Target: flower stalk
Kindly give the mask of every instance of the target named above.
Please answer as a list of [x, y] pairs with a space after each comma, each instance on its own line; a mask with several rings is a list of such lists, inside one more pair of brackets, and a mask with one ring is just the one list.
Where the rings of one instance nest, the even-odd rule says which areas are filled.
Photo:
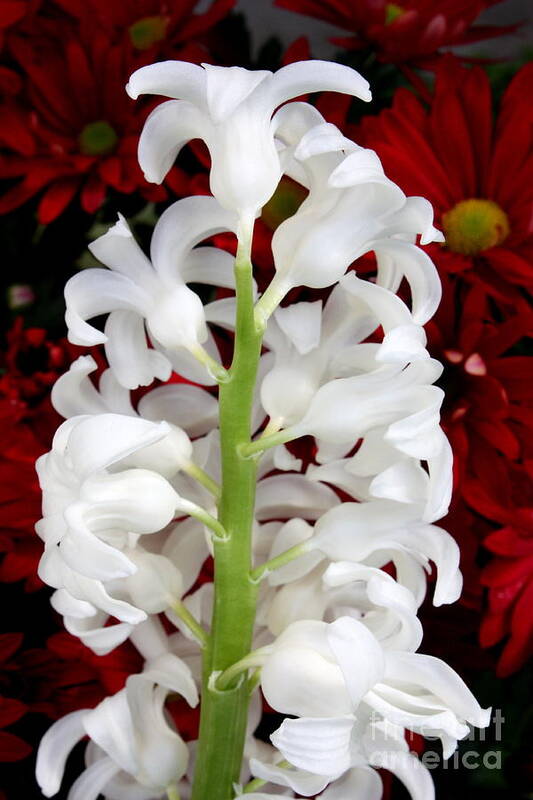
[[239, 446], [250, 443], [252, 403], [262, 339], [254, 324], [252, 269], [249, 252], [240, 245], [235, 262], [235, 274], [237, 303], [234, 354], [227, 381], [220, 385], [219, 415], [222, 461], [222, 490], [219, 508], [219, 519], [227, 533], [227, 539], [214, 541], [215, 575], [215, 594], [210, 642], [204, 656], [202, 702], [198, 753], [192, 800], [230, 800], [233, 795], [233, 785], [239, 781], [246, 728], [249, 692], [245, 681], [221, 691], [214, 688], [210, 679], [212, 672], [222, 672], [247, 655], [251, 648], [256, 606], [257, 586], [250, 576], [252, 565], [251, 534], [255, 499], [256, 467], [254, 460], [243, 458], [239, 453]]

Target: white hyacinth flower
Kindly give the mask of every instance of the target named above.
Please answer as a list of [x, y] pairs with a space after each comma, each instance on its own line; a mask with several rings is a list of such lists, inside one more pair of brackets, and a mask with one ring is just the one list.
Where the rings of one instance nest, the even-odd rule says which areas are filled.
[[[482, 709], [459, 676], [440, 659], [415, 653], [383, 649], [375, 637], [364, 625], [350, 617], [341, 617], [331, 624], [310, 620], [293, 623], [278, 638], [265, 657], [261, 678], [261, 685], [268, 703], [279, 712], [294, 715], [299, 719], [286, 719], [270, 739], [292, 766], [315, 774], [338, 778], [352, 766], [359, 767], [361, 759], [361, 722], [375, 720], [375, 715], [395, 726], [442, 739], [445, 759], [453, 753], [458, 741], [468, 735], [471, 726], [486, 727], [490, 720], [490, 709]], [[354, 728], [360, 736], [353, 736]]]
[[44, 796], [51, 797], [59, 790], [67, 758], [75, 745], [87, 735], [90, 739], [86, 752], [86, 767], [68, 793], [71, 799], [95, 800], [101, 793], [113, 800], [133, 797], [143, 800], [151, 800], [164, 794], [169, 787], [175, 786], [186, 772], [189, 757], [188, 748], [179, 735], [169, 724], [164, 714], [164, 703], [169, 692], [179, 693], [193, 708], [198, 702], [198, 694], [189, 669], [179, 658], [167, 653], [147, 663], [143, 672], [129, 677], [125, 688], [113, 696], [105, 699], [93, 710], [88, 709], [72, 712], [53, 724], [41, 741], [37, 758], [36, 776]]
[[55, 410], [67, 419], [74, 416], [112, 413], [138, 417], [155, 422], [164, 422], [168, 427], [168, 433], [156, 442], [135, 451], [133, 457], [122, 459], [121, 466], [133, 466], [152, 469], [168, 479], [174, 477], [178, 471], [190, 469], [193, 447], [189, 437], [203, 435], [217, 426], [217, 400], [201, 387], [183, 383], [170, 384], [158, 387], [146, 393], [139, 401], [135, 410], [132, 405], [129, 391], [119, 384], [112, 370], [106, 370], [101, 374], [98, 389], [91, 381], [89, 376], [97, 370], [97, 364], [91, 356], [80, 356], [56, 382], [52, 390], [51, 400]]
[[[180, 497], [164, 477], [153, 471], [141, 468], [122, 469], [127, 461], [134, 463], [137, 452], [141, 463], [146, 459], [144, 452], [169, 434], [169, 425], [116, 414], [72, 417], [57, 430], [52, 450], [38, 459], [37, 468], [43, 495], [43, 517], [35, 526], [46, 545], [39, 566], [39, 575], [43, 581], [57, 590], [52, 599], [53, 607], [65, 617], [67, 628], [96, 652], [108, 652], [127, 638], [135, 625], [146, 619], [147, 614], [164, 610], [181, 597], [182, 578], [178, 567], [161, 555], [149, 553], [137, 545], [138, 536], [156, 533], [164, 529], [177, 513], [187, 513], [192, 504]], [[120, 622], [109, 627], [105, 624], [110, 615]]]
[[278, 115], [274, 113], [279, 106], [293, 98], [309, 92], [332, 91], [353, 95], [367, 102], [371, 99], [368, 82], [352, 69], [336, 63], [311, 60], [289, 64], [273, 74], [269, 71], [250, 71], [240, 67], [223, 67], [206, 64], [200, 66], [180, 61], [167, 61], [140, 68], [132, 75], [126, 88], [130, 96], [135, 99], [141, 94], [154, 94], [177, 98], [156, 107], [146, 121], [139, 143], [139, 161], [147, 180], [161, 184], [182, 146], [192, 139], [204, 139], [210, 152], [212, 163], [210, 178], [211, 191], [221, 205], [239, 215], [246, 236], [250, 236], [253, 221], [258, 211], [273, 195], [282, 173], [276, 138]]
[[304, 542], [303, 547], [306, 552], [319, 551], [333, 561], [348, 561], [382, 567], [390, 561], [395, 564], [398, 582], [410, 590], [419, 605], [424, 597], [426, 582], [423, 569], [429, 570], [429, 562], [433, 561], [438, 569], [433, 602], [436, 606], [457, 601], [462, 588], [462, 577], [459, 568], [460, 551], [456, 542], [446, 531], [435, 525], [430, 525], [420, 521], [417, 507], [386, 500], [377, 500], [366, 503], [345, 503], [325, 513], [315, 526], [313, 536]]
[[423, 244], [443, 240], [443, 235], [433, 227], [433, 210], [428, 201], [419, 197], [406, 198], [401, 189], [386, 177], [376, 152], [360, 147], [342, 135], [335, 126], [325, 123], [316, 110], [304, 104], [294, 104], [281, 110], [280, 135], [287, 143], [293, 156], [292, 176], [310, 190], [296, 213], [280, 224], [273, 235], [272, 249], [276, 271], [275, 277], [259, 303], [259, 317], [267, 317], [292, 287], [301, 285], [322, 289], [337, 282], [352, 262], [369, 251], [375, 251], [378, 266], [377, 284], [395, 292], [405, 275], [411, 287], [413, 321], [423, 325], [435, 312], [441, 296], [440, 279], [428, 255], [414, 244], [419, 233]]
[[[234, 285], [232, 256], [225, 251], [211, 247], [196, 247], [200, 242], [218, 232], [236, 230], [236, 218], [218, 204], [213, 197], [187, 197], [171, 205], [162, 215], [154, 229], [151, 244], [151, 262], [136, 242], [126, 221], [123, 217], [107, 232], [90, 245], [90, 250], [108, 269], [94, 268], [83, 270], [72, 277], [65, 286], [66, 318], [70, 342], [88, 346], [104, 343], [109, 364], [121, 385], [131, 389], [150, 384], [156, 377], [167, 381], [172, 368], [194, 381], [202, 383], [214, 383], [213, 379], [198, 361], [204, 358], [202, 346], [205, 342], [212, 358], [219, 354], [206, 326], [204, 307], [198, 295], [186, 285], [191, 282], [230, 287]], [[86, 320], [109, 313], [104, 332], [88, 324]], [[145, 326], [155, 348], [149, 348], [146, 341]]]
[[[412, 314], [404, 302], [391, 292], [366, 280], [361, 280], [351, 273], [336, 286], [322, 310], [320, 301], [296, 303], [276, 311], [266, 330], [265, 342], [274, 355], [274, 363], [261, 383], [261, 400], [266, 413], [283, 428], [300, 422], [305, 416], [319, 388], [337, 378], [375, 371], [384, 376], [393, 375], [410, 362], [429, 359], [423, 328], [413, 322]], [[364, 343], [371, 333], [381, 327], [384, 333], [382, 345]]]

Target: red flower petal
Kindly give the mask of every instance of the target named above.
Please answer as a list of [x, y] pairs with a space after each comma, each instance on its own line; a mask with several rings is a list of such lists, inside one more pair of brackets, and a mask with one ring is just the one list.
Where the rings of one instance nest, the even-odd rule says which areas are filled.
[[22, 760], [28, 756], [32, 751], [32, 747], [19, 737], [13, 734], [4, 731], [0, 731], [0, 762], [10, 762]]

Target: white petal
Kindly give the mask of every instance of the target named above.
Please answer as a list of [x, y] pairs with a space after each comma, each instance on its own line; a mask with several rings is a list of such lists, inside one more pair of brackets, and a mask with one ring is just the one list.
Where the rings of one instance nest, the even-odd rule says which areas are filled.
[[353, 95], [365, 101], [371, 101], [371, 95], [368, 82], [361, 75], [351, 68], [333, 62], [317, 60], [311, 60], [292, 63], [283, 67], [274, 74], [271, 82], [270, 95], [273, 109], [288, 100], [310, 92], [325, 91], [333, 91]]
[[97, 800], [109, 782], [117, 773], [119, 769], [115, 763], [109, 758], [102, 758], [95, 762], [82, 773], [74, 783], [71, 788], [66, 800]]
[[[262, 669], [261, 682], [263, 693], [268, 703], [278, 712], [298, 716], [323, 717], [329, 714], [343, 715], [351, 712], [352, 706], [343, 676], [329, 649], [326, 653], [327, 658], [313, 647], [294, 643], [288, 638], [297, 626], [309, 625], [309, 620], [293, 622], [278, 638], [273, 653], [269, 655]], [[306, 769], [305, 765], [296, 765]]]
[[295, 516], [300, 516], [306, 519], [317, 519], [327, 510], [338, 504], [339, 500], [335, 492], [325, 485], [314, 483], [299, 475], [282, 475], [263, 479], [257, 486], [256, 517], [259, 521], [271, 519], [284, 519]]
[[383, 786], [379, 773], [372, 769], [356, 767], [351, 769], [342, 777], [330, 785], [327, 789], [317, 800], [354, 800], [381, 800], [383, 791]]
[[177, 155], [182, 148], [188, 141], [198, 138], [205, 138], [205, 134], [208, 129], [208, 121], [200, 111], [193, 104], [180, 100], [171, 100], [157, 106], [150, 114], [145, 123], [139, 140], [138, 155], [139, 163], [147, 181], [159, 184], [163, 182], [166, 175], [173, 165]]
[[82, 480], [94, 472], [104, 469], [141, 448], [159, 441], [170, 432], [169, 426], [164, 422], [156, 423], [138, 418], [115, 414], [101, 414], [99, 415], [82, 418], [72, 427], [68, 439], [69, 456], [76, 475]]
[[429, 483], [429, 494], [423, 517], [424, 521], [433, 522], [438, 520], [447, 514], [451, 498], [453, 483], [452, 469], [453, 465], [453, 453], [449, 442], [444, 434], [442, 434], [443, 443], [441, 451], [434, 457], [428, 459], [428, 465], [430, 478]]
[[122, 623], [101, 627], [91, 627], [91, 621], [87, 620], [78, 620], [73, 618], [65, 617], [64, 622], [66, 630], [71, 634], [77, 637], [97, 655], [101, 656], [109, 653], [128, 639], [134, 627], [127, 623]]
[[428, 359], [429, 355], [426, 349], [426, 335], [424, 329], [420, 326], [413, 324], [408, 324], [395, 327], [384, 335], [383, 341], [376, 355], [376, 360], [385, 363], [400, 361], [404, 363], [417, 359]]
[[[310, 464], [305, 474], [313, 481], [320, 481], [331, 484], [341, 489], [353, 498], [361, 501], [370, 500], [369, 489], [369, 480], [366, 478], [361, 478], [352, 474], [346, 469], [349, 463], [349, 459], [340, 459], [318, 466]], [[322, 448], [321, 457], [322, 461], [324, 458], [324, 448]]]
[[54, 723], [47, 731], [41, 740], [37, 754], [36, 773], [36, 779], [45, 797], [51, 797], [59, 791], [67, 758], [74, 747], [85, 735], [85, 730], [82, 723], [83, 718], [88, 712], [87, 708], [68, 714]]
[[[397, 239], [391, 240], [381, 239], [373, 244], [378, 262], [378, 284], [395, 291], [397, 281], [404, 274], [409, 283], [412, 297], [412, 314], [414, 322], [423, 325], [433, 316], [439, 304], [441, 297], [441, 283], [436, 268], [431, 260], [424, 251], [412, 244]], [[388, 280], [385, 276], [385, 268], [391, 271], [392, 279]]]
[[168, 481], [156, 473], [143, 469], [131, 469], [111, 474], [94, 475], [85, 481], [82, 487], [81, 496], [90, 508], [87, 512], [87, 519], [93, 531], [104, 530], [115, 527], [139, 534], [157, 532], [163, 528], [173, 519], [175, 510], [178, 506], [180, 499]]
[[317, 347], [320, 341], [322, 312], [322, 300], [312, 302], [300, 302], [284, 308], [279, 308], [275, 313], [275, 318], [280, 328], [301, 355], [305, 355]]
[[123, 274], [129, 278], [136, 284], [150, 293], [154, 290], [156, 283], [155, 275], [149, 260], [135, 240], [126, 220], [119, 213], [119, 220], [107, 232], [89, 244], [88, 248], [99, 261], [111, 269]]
[[170, 362], [165, 355], [157, 350], [148, 347], [145, 329], [145, 319], [138, 314], [128, 311], [113, 311], [106, 320], [105, 331], [107, 338], [105, 346], [107, 360], [119, 384], [128, 389], [134, 389], [140, 386], [150, 385], [156, 378], [165, 381], [169, 379], [172, 371]]
[[126, 87], [126, 91], [131, 98], [137, 99], [140, 94], [153, 94], [166, 96], [184, 100], [201, 105], [205, 98], [206, 88], [206, 75], [203, 69], [198, 65], [182, 61], [168, 60], [140, 68], [132, 74]]
[[447, 664], [436, 657], [420, 654], [410, 653], [392, 652], [387, 655], [387, 678], [409, 684], [415, 684], [432, 693], [462, 719], [477, 727], [486, 727], [490, 722], [491, 708], [482, 709], [472, 693], [457, 673]]
[[294, 152], [294, 157], [298, 160], [302, 161], [324, 153], [338, 152], [353, 149], [357, 147], [354, 142], [344, 136], [336, 126], [330, 123], [322, 122], [307, 131], [306, 131], [298, 143]]
[[97, 612], [96, 608], [90, 603], [86, 601], [78, 599], [69, 594], [66, 590], [62, 588], [55, 591], [50, 599], [50, 602], [55, 611], [64, 616], [68, 616], [78, 619], [84, 619], [94, 617]]
[[69, 279], [65, 287], [66, 314], [65, 319], [69, 332], [69, 340], [74, 344], [90, 346], [106, 342], [106, 336], [94, 327], [88, 324], [85, 320], [120, 309], [134, 311], [142, 315], [146, 314], [153, 303], [150, 295], [124, 275], [104, 269], [95, 268], [81, 271]]
[[161, 553], [180, 568], [183, 578], [183, 593], [188, 592], [196, 581], [202, 566], [209, 554], [209, 550], [201, 523], [195, 519], [189, 518], [176, 525], [167, 539]]
[[118, 468], [133, 467], [150, 470], [167, 479], [172, 479], [179, 470], [186, 469], [189, 464], [193, 450], [192, 444], [186, 432], [171, 424], [169, 433], [161, 440], [138, 450], [118, 463]]
[[223, 67], [203, 64], [206, 74], [207, 102], [209, 112], [214, 122], [219, 123], [227, 119], [254, 91], [263, 81], [272, 76], [271, 71], [261, 70], [255, 70], [251, 71], [241, 67]]
[[320, 570], [314, 570], [309, 574], [297, 581], [289, 583], [278, 590], [270, 602], [266, 615], [266, 622], [271, 633], [277, 635], [283, 632], [288, 626], [296, 621], [310, 619], [323, 620], [331, 599], [321, 585]]
[[[292, 547], [305, 541], [313, 535], [313, 529], [305, 520], [294, 517], [281, 527], [273, 542], [268, 559], [271, 559]], [[277, 569], [268, 576], [270, 586], [277, 586], [301, 578], [314, 568], [321, 559], [321, 555], [315, 552], [311, 552], [302, 555], [291, 562]]]
[[381, 752], [377, 751], [371, 755], [370, 763], [374, 766], [386, 769], [393, 773], [404, 785], [413, 800], [435, 800], [435, 790], [431, 774], [421, 761], [411, 753], [395, 751], [389, 752]]
[[166, 209], [155, 226], [151, 242], [151, 256], [154, 267], [158, 274], [165, 282], [168, 287], [183, 280], [180, 271], [189, 252], [200, 242], [219, 232], [236, 229], [237, 221], [236, 215], [222, 208], [213, 196], [194, 196], [179, 200]]
[[88, 506], [84, 503], [76, 503], [68, 507], [65, 512], [65, 518], [69, 528], [68, 532], [61, 541], [59, 548], [61, 556], [67, 565], [73, 570], [89, 578], [100, 580], [111, 580], [124, 577], [133, 573], [135, 568], [129, 559], [118, 549], [106, 543], [92, 533], [84, 518], [87, 512]]
[[303, 771], [297, 770], [293, 770], [262, 762], [255, 758], [250, 758], [250, 769], [253, 776], [281, 786], [286, 786], [292, 789], [300, 795], [306, 796], [314, 796], [319, 792], [327, 785], [329, 778]]
[[412, 324], [412, 317], [408, 308], [400, 298], [389, 290], [369, 281], [357, 278], [354, 273], [349, 273], [341, 279], [340, 286], [352, 297], [365, 304], [370, 312], [376, 319], [377, 323], [381, 325], [386, 333], [399, 326]]
[[187, 283], [191, 282], [211, 285], [219, 287], [230, 288], [235, 288], [234, 266], [235, 258], [227, 251], [207, 246], [194, 247], [186, 257], [181, 270], [182, 279]]
[[98, 368], [92, 356], [81, 356], [71, 364], [68, 371], [57, 380], [52, 390], [51, 397], [52, 404], [56, 411], [65, 418], [85, 414], [96, 414], [103, 413], [108, 410], [105, 403], [88, 377], [93, 372]]
[[138, 412], [143, 418], [155, 421], [164, 420], [184, 429], [192, 437], [202, 436], [218, 425], [218, 403], [212, 395], [199, 387], [183, 383], [178, 383], [159, 387], [147, 393], [140, 401], [138, 405]]
[[287, 471], [300, 471], [304, 460], [297, 458], [291, 454], [287, 447], [283, 445], [279, 445], [273, 448], [273, 464], [276, 469]]
[[84, 717], [84, 727], [90, 738], [123, 769], [131, 774], [135, 774], [137, 770], [137, 756], [134, 738], [134, 733], [126, 689], [123, 689], [116, 694], [106, 698]]
[[199, 701], [198, 692], [189, 667], [180, 658], [170, 653], [164, 653], [156, 658], [146, 662], [142, 675], [146, 679], [166, 688], [173, 692], [177, 692], [185, 698], [191, 707], [195, 707]]
[[180, 599], [182, 592], [182, 580], [180, 572], [169, 559], [162, 555], [132, 549], [128, 551], [129, 559], [137, 566], [137, 571], [123, 581], [123, 586], [130, 596], [132, 604], [150, 614], [157, 614], [162, 612]]
[[280, 727], [270, 738], [274, 745], [290, 763], [297, 767], [318, 775], [328, 776], [331, 780], [337, 777], [350, 767], [350, 741], [355, 719], [351, 716], [316, 719], [307, 718], [293, 719], [285, 719]]
[[383, 651], [379, 643], [370, 631], [361, 623], [350, 617], [341, 617], [327, 627], [327, 637], [328, 643], [337, 660], [344, 677], [354, 708], [356, 708], [363, 697], [382, 677], [385, 671], [385, 661]]
[[169, 727], [164, 715], [164, 703], [168, 690], [160, 687], [154, 689], [152, 683], [141, 675], [134, 675], [127, 678], [126, 689], [136, 741], [136, 747], [144, 783], [160, 789], [165, 789], [168, 785], [181, 779], [186, 772], [189, 755], [187, 746], [178, 734]]
[[63, 577], [65, 587], [69, 593], [78, 599], [88, 601], [94, 606], [107, 614], [132, 625], [137, 625], [146, 619], [146, 613], [128, 603], [114, 598], [109, 595], [100, 581], [94, 580], [74, 572], [65, 566]]
[[421, 244], [424, 245], [434, 241], [444, 242], [444, 235], [433, 227], [433, 208], [427, 199], [420, 197], [407, 197], [404, 207], [396, 213], [394, 218], [398, 233], [408, 233], [421, 234]]
[[405, 503], [425, 504], [428, 491], [428, 476], [419, 463], [410, 458], [397, 462], [378, 474], [372, 481], [370, 485], [370, 492], [374, 497], [383, 498]]

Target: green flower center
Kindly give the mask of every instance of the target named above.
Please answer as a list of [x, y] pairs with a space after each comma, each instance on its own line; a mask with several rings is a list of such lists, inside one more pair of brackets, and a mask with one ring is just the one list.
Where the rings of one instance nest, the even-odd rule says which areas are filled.
[[296, 183], [289, 178], [283, 177], [280, 182], [276, 191], [269, 201], [265, 205], [262, 210], [262, 220], [271, 230], [275, 230], [284, 220], [294, 215], [307, 195], [307, 191], [300, 185]]
[[79, 141], [81, 152], [86, 155], [104, 155], [110, 153], [115, 147], [118, 141], [118, 137], [112, 126], [106, 120], [99, 120], [88, 124], [85, 126], [79, 136]]
[[506, 214], [495, 202], [484, 199], [473, 198], [460, 202], [443, 215], [442, 221], [446, 240], [446, 244], [451, 251], [467, 255], [474, 255], [502, 243], [509, 236], [510, 228], [508, 218]]
[[385, 25], [389, 25], [405, 13], [405, 9], [395, 3], [388, 3], [385, 7]]
[[139, 50], [147, 50], [154, 44], [162, 40], [165, 36], [168, 22], [167, 18], [160, 16], [153, 16], [140, 19], [129, 27], [129, 31], [130, 39], [134, 47]]

